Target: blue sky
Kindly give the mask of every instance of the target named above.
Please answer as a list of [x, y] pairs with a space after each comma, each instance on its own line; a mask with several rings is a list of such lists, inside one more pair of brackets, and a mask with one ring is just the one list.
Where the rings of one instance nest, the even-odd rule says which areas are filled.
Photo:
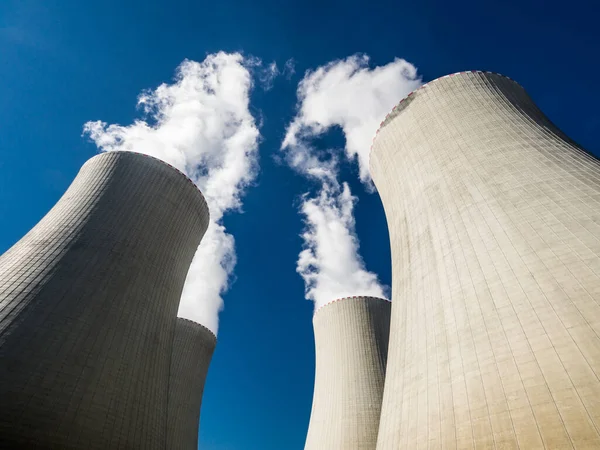
[[[596, 131], [600, 128], [598, 76], [600, 33], [596, 23], [600, 8], [582, 0], [570, 2], [507, 0], [498, 8], [479, 1], [448, 2], [437, 0], [414, 2], [324, 2], [226, 1], [214, 2], [127, 0], [101, 2], [4, 0], [0, 5], [0, 253], [10, 247], [50, 209], [70, 183], [82, 163], [99, 150], [82, 133], [83, 124], [93, 119], [128, 125], [140, 115], [134, 104], [141, 91], [172, 80], [175, 69], [185, 58], [200, 61], [215, 51], [238, 52], [282, 65], [293, 57], [296, 72], [289, 81], [281, 75], [267, 92], [257, 85], [251, 92], [250, 111], [260, 124], [259, 173], [243, 198], [243, 214], [227, 213], [224, 219], [229, 233], [236, 237], [237, 264], [231, 289], [224, 295], [225, 308], [220, 317], [218, 343], [206, 385], [203, 403], [200, 447], [206, 449], [302, 449], [311, 407], [314, 367], [311, 302], [305, 300], [303, 279], [296, 273], [296, 260], [301, 247], [302, 218], [298, 213], [301, 193], [315, 190], [315, 184], [275, 159], [288, 126], [296, 112], [296, 87], [306, 71], [360, 52], [369, 55], [371, 67], [386, 65], [398, 56], [415, 65], [424, 82], [455, 71], [478, 69], [502, 72], [521, 83], [546, 114], [573, 138], [597, 156], [600, 152]], [[357, 178], [358, 166], [342, 161], [339, 176], [359, 199], [353, 211], [366, 269], [377, 274], [383, 284], [390, 285], [390, 257], [385, 218], [377, 195], [367, 193]], [[334, 130], [314, 142], [324, 148], [345, 146], [341, 131]]]

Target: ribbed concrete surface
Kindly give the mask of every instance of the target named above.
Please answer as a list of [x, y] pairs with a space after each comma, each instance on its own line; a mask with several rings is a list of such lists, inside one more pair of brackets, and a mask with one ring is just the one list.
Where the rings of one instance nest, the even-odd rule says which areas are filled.
[[198, 433], [201, 403], [206, 377], [216, 342], [216, 337], [211, 331], [199, 324], [183, 318], [177, 318], [172, 350], [171, 368], [169, 382], [167, 449], [194, 450], [198, 449]]
[[173, 337], [179, 300], [189, 265], [208, 223], [208, 211], [202, 195], [190, 181], [163, 162], [136, 153], [119, 152], [97, 155], [85, 164], [68, 190], [56, 205], [31, 231], [0, 258], [0, 448], [83, 449], [164, 449], [166, 442], [167, 395]]
[[542, 113], [518, 84], [504, 77], [487, 73], [463, 73], [434, 81], [409, 97], [388, 117], [375, 140], [371, 155], [371, 171], [385, 208], [391, 239], [393, 271], [393, 301], [389, 358], [378, 442], [378, 450], [457, 448], [583, 449], [600, 448], [600, 229], [600, 163], [569, 140]]
[[316, 311], [313, 321], [316, 355], [316, 366], [313, 402], [305, 450], [375, 450], [384, 382], [390, 319], [390, 302], [372, 297], [349, 297], [327, 304]]

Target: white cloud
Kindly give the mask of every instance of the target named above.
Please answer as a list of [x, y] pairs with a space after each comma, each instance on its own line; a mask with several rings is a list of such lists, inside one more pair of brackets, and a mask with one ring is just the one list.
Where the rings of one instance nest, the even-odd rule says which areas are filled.
[[317, 149], [311, 140], [338, 125], [342, 130], [346, 140], [344, 152], [347, 159], [358, 161], [360, 179], [370, 191], [372, 186], [368, 166], [369, 153], [372, 140], [382, 120], [401, 99], [422, 84], [415, 67], [400, 58], [386, 65], [369, 69], [367, 55], [354, 55], [345, 59], [331, 62], [313, 71], [308, 71], [298, 86], [298, 112], [288, 128], [282, 146], [288, 164], [303, 175], [321, 183], [321, 190], [316, 198], [304, 197], [301, 211], [305, 218], [306, 229], [302, 235], [305, 247], [299, 255], [297, 270], [305, 282], [307, 298], [315, 301], [316, 308], [339, 297], [354, 295], [384, 296], [386, 289], [379, 282], [376, 275], [367, 271], [359, 252], [359, 241], [356, 235], [353, 209], [355, 200], [347, 184], [340, 185], [338, 181], [338, 156], [334, 149]]
[[249, 94], [252, 87], [252, 80], [247, 61], [242, 55], [219, 52], [208, 56], [202, 63], [186, 60], [178, 68], [173, 84], [163, 84], [154, 90], [145, 91], [138, 97], [138, 104], [146, 115], [145, 120], [137, 120], [129, 126], [109, 125], [101, 121], [89, 122], [84, 125], [84, 131], [102, 151], [127, 150], [152, 155], [169, 163], [190, 176], [204, 194], [210, 209], [211, 222], [193, 261], [186, 280], [179, 311], [180, 316], [199, 322], [216, 332], [218, 327], [218, 313], [223, 304], [222, 295], [228, 287], [228, 281], [235, 264], [235, 249], [233, 237], [227, 233], [222, 223], [223, 213], [240, 208], [243, 192], [256, 176], [259, 131], [249, 109]]
[[281, 70], [275, 61], [265, 65], [260, 58], [250, 56], [246, 58], [246, 66], [251, 69], [252, 73], [257, 80], [259, 85], [264, 91], [268, 91], [272, 89], [276, 78], [283, 75], [289, 81], [295, 72], [295, 62], [293, 58], [288, 59], [284, 64], [283, 70], [282, 68]]
[[291, 77], [296, 73], [295, 66], [296, 62], [294, 58], [290, 58], [285, 62], [284, 67], [282, 73], [288, 81], [289, 79], [290, 81]]
[[263, 89], [266, 91], [270, 90], [273, 86], [274, 81], [281, 73], [276, 63], [277, 62], [272, 62], [265, 67], [262, 67], [262, 61], [258, 60], [259, 62], [257, 69], [258, 74], [258, 78]]
[[304, 200], [301, 211], [305, 218], [306, 228], [302, 236], [305, 245], [298, 258], [297, 271], [305, 281], [306, 298], [314, 301], [317, 308], [338, 298], [356, 295], [367, 295], [385, 297], [384, 289], [374, 274], [365, 270], [363, 262], [359, 254], [359, 243], [355, 231], [353, 212], [355, 200], [346, 182], [341, 186], [325, 183], [317, 197]]
[[299, 85], [297, 93], [299, 103], [297, 115], [288, 128], [282, 147], [286, 149], [291, 159], [291, 165], [302, 172], [306, 170], [302, 162], [310, 159], [297, 154], [312, 154], [310, 139], [323, 133], [335, 126], [341, 127], [346, 139], [345, 152], [348, 159], [358, 158], [361, 182], [369, 182], [370, 178], [368, 166], [369, 151], [373, 137], [380, 123], [396, 104], [409, 93], [421, 85], [415, 66], [402, 59], [396, 59], [389, 64], [371, 69], [368, 66], [369, 58], [365, 55], [354, 55], [343, 60], [334, 61], [307, 73]]

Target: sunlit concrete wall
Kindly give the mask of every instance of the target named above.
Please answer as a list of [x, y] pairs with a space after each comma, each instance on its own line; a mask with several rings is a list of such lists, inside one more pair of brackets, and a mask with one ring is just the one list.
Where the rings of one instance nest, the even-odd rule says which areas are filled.
[[0, 448], [83, 449], [164, 449], [166, 444], [167, 398], [172, 346], [179, 300], [190, 263], [208, 224], [208, 209], [200, 191], [182, 174], [159, 160], [136, 153], [116, 152], [95, 156], [84, 165], [70, 187], [53, 209], [24, 237], [0, 258]]
[[316, 366], [313, 402], [305, 450], [375, 450], [383, 390], [389, 333], [390, 301], [369, 297], [347, 297], [328, 304], [316, 311], [313, 321], [316, 355]]
[[517, 83], [499, 74], [468, 72], [435, 80], [402, 101], [383, 123], [371, 151], [371, 172], [385, 208], [392, 246], [393, 294], [389, 357], [377, 449], [381, 450], [455, 448], [508, 448], [537, 449], [600, 448], [600, 304], [600, 162], [581, 149], [550, 122]]
[[213, 352], [216, 344], [216, 336], [204, 326], [189, 320], [181, 318], [177, 318], [172, 350], [171, 369], [169, 381], [167, 442], [167, 449], [194, 450], [198, 449], [198, 434], [201, 404], [205, 382]]

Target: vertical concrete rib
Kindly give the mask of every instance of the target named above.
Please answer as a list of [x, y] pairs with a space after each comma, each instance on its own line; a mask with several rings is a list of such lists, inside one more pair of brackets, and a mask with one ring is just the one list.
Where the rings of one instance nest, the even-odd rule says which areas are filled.
[[371, 154], [371, 171], [385, 208], [392, 245], [393, 297], [389, 358], [377, 449], [382, 450], [429, 448], [510, 448], [533, 449], [600, 448], [600, 162], [580, 148], [549, 121], [517, 83], [498, 74], [469, 72], [441, 78], [412, 93], [387, 117], [375, 139]]
[[211, 359], [216, 345], [216, 336], [204, 326], [189, 320], [181, 318], [177, 318], [172, 350], [171, 369], [169, 383], [167, 449], [190, 450], [196, 450], [198, 446], [198, 433], [201, 403], [206, 378]]
[[0, 258], [0, 448], [83, 449], [164, 449], [166, 442], [167, 397], [172, 345], [179, 299], [191, 260], [208, 224], [208, 208], [200, 192], [185, 176], [163, 162], [137, 153], [116, 152], [98, 155], [88, 161], [55, 207], [24, 237]]
[[316, 311], [313, 320], [316, 355], [316, 366], [313, 402], [305, 450], [375, 450], [383, 391], [390, 321], [390, 303], [386, 300], [370, 297], [347, 297], [328, 304]]

